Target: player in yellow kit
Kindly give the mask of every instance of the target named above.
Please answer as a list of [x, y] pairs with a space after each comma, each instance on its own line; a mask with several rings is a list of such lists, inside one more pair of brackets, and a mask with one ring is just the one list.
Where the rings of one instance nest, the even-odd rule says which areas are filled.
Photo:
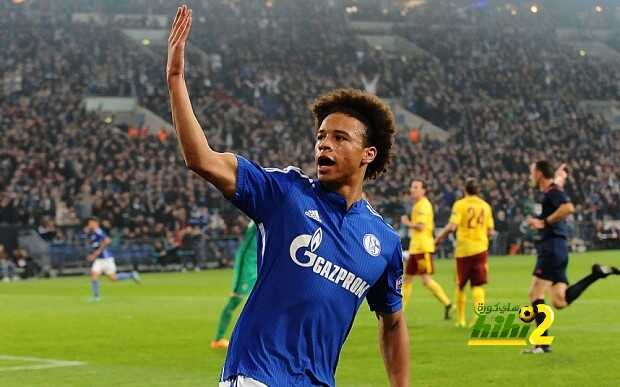
[[433, 238], [434, 220], [433, 208], [432, 205], [426, 196], [426, 185], [424, 181], [419, 179], [414, 179], [411, 184], [410, 189], [410, 193], [414, 203], [411, 213], [410, 219], [404, 214], [401, 220], [403, 224], [409, 227], [410, 233], [409, 256], [406, 267], [403, 293], [404, 307], [406, 307], [410, 297], [412, 285], [412, 279], [414, 275], [420, 275], [423, 285], [430, 290], [433, 294], [444, 306], [444, 318], [449, 319], [450, 311], [452, 307], [450, 300], [439, 283], [433, 280], [432, 275], [434, 272], [433, 260], [432, 256], [435, 251], [435, 246]]
[[479, 187], [475, 180], [468, 179], [465, 186], [465, 197], [455, 202], [452, 209], [452, 214], [448, 224], [435, 239], [435, 244], [439, 244], [451, 233], [456, 231], [456, 244], [455, 253], [457, 270], [456, 275], [457, 284], [456, 297], [457, 302], [456, 325], [465, 328], [465, 314], [466, 295], [464, 291], [465, 284], [469, 281], [471, 286], [474, 305], [484, 304], [485, 294], [482, 285], [487, 283], [489, 238], [494, 234], [494, 224], [491, 206], [479, 196]]

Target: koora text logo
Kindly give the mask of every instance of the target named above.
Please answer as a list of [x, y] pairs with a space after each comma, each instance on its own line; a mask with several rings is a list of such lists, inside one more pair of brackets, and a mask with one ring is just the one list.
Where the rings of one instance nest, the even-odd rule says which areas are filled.
[[[473, 326], [468, 345], [476, 346], [485, 345], [527, 345], [527, 341], [534, 345], [549, 345], [553, 342], [554, 336], [543, 336], [544, 332], [553, 324], [555, 315], [552, 308], [544, 304], [536, 305], [537, 311], [531, 306], [518, 307], [518, 305], [504, 304], [498, 303], [494, 305], [478, 304], [474, 310], [478, 317], [476, 322]], [[530, 333], [531, 322], [535, 320], [536, 313], [544, 315], [544, 321]]]
[[355, 274], [325, 258], [318, 255], [317, 252], [323, 239], [323, 231], [319, 227], [312, 235], [302, 234], [293, 239], [290, 245], [290, 256], [293, 262], [299, 266], [305, 268], [311, 268], [313, 273], [322, 277], [327, 280], [336, 284], [350, 292], [361, 299], [370, 286], [367, 282], [363, 280]]

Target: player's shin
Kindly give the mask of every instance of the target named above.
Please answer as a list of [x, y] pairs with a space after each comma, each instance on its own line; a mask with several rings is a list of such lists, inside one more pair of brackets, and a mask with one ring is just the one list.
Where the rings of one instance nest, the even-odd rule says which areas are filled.
[[100, 283], [98, 279], [96, 280], [92, 279], [94, 280], [91, 280], [91, 289], [93, 297], [93, 298], [98, 299], [100, 295]]
[[472, 288], [472, 294], [474, 306], [475, 307], [480, 304], [484, 304], [485, 302], [485, 291], [483, 287], [479, 286], [475, 286], [473, 287]]
[[[473, 287], [472, 288], [472, 292], [473, 304], [474, 308], [478, 308], [476, 307], [481, 304], [484, 305], [485, 303], [485, 291], [483, 287], [479, 286], [475, 286]], [[476, 321], [476, 317], [470, 322], [470, 326], [474, 325]]]
[[[539, 326], [545, 320], [545, 316], [544, 313], [538, 313], [537, 309], [537, 305], [545, 303], [544, 299], [537, 299], [532, 302], [532, 306], [534, 310], [535, 316], [536, 325]], [[548, 332], [547, 330], [541, 335], [544, 336], [548, 336]]]
[[464, 289], [457, 288], [456, 293], [456, 302], [457, 306], [456, 315], [456, 325], [459, 326], [465, 327], [466, 309], [465, 311], [466, 301], [466, 294]]
[[121, 281], [127, 280], [132, 278], [132, 274], [129, 272], [121, 272], [116, 274], [116, 280]]
[[435, 281], [431, 278], [425, 282], [425, 285], [441, 303], [445, 306], [450, 305], [450, 301], [448, 297], [443, 289], [440, 284]]
[[407, 280], [403, 286], [403, 309], [406, 309], [409, 301], [412, 289], [412, 282]]
[[581, 295], [588, 287], [599, 279], [604, 278], [604, 275], [597, 269], [601, 266], [595, 265], [593, 268], [591, 273], [572, 285], [566, 289], [565, 297], [566, 301], [569, 305]]
[[241, 297], [235, 296], [230, 297], [228, 302], [224, 308], [221, 314], [220, 319], [216, 333], [215, 341], [222, 339], [224, 336], [232, 317], [232, 313], [241, 302]]

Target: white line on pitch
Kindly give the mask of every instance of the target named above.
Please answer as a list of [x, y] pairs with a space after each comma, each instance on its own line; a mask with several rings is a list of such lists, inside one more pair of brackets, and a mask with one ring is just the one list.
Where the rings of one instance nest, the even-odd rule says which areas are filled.
[[42, 364], [23, 365], [4, 367], [0, 367], [0, 372], [5, 371], [28, 370], [33, 370], [54, 368], [61, 367], [69, 367], [86, 365], [86, 362], [75, 361], [71, 361], [52, 359], [48, 359], [32, 357], [18, 356], [4, 355], [0, 355], [0, 360], [22, 361], [27, 362], [44, 363]]

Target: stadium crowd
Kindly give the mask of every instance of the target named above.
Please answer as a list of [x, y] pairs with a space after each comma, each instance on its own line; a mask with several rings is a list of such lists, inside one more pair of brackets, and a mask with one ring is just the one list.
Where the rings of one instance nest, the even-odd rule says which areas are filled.
[[[483, 9], [462, 10], [443, 4], [450, 12], [426, 12], [425, 8], [397, 17], [412, 21], [394, 30], [426, 51], [418, 56], [393, 56], [380, 48], [363, 45], [350, 31], [339, 1], [307, 2], [221, 1], [191, 1], [197, 20], [190, 41], [206, 53], [206, 57], [190, 52], [188, 79], [196, 112], [215, 150], [238, 152], [266, 166], [296, 165], [313, 175], [313, 129], [308, 104], [319, 94], [338, 86], [362, 87], [381, 96], [400, 99], [412, 111], [451, 133], [446, 142], [425, 138], [412, 142], [405, 134], [397, 138], [395, 162], [387, 174], [369, 186], [370, 201], [392, 223], [398, 225], [401, 214], [409, 212], [408, 184], [413, 175], [427, 179], [430, 199], [436, 204], [438, 225], [446, 221], [452, 203], [459, 195], [465, 177], [478, 177], [500, 223], [519, 223], [534, 193], [528, 185], [529, 162], [540, 156], [569, 163], [571, 179], [567, 188], [578, 209], [577, 218], [594, 223], [606, 217], [620, 219], [620, 137], [602, 118], [578, 110], [580, 99], [619, 99], [620, 66], [613, 62], [578, 54], [573, 47], [562, 45], [546, 25], [518, 18], [499, 21]], [[164, 1], [132, 1], [95, 6], [88, 1], [72, 1], [65, 8], [35, 10], [3, 5], [8, 16], [0, 21], [0, 73], [5, 74], [0, 97], [0, 222], [34, 226], [51, 241], [70, 238], [64, 230], [79, 225], [91, 215], [97, 215], [118, 239], [156, 239], [160, 245], [178, 245], [185, 234], [201, 231], [213, 236], [241, 234], [241, 216], [218, 193], [185, 168], [174, 137], [158, 136], [110, 126], [81, 105], [83, 95], [135, 96], [145, 106], [168, 120], [170, 116], [163, 74], [164, 48], [138, 46], [117, 29], [124, 26], [117, 20], [106, 25], [71, 23], [71, 12], [87, 9], [120, 13], [148, 7], [150, 13], [172, 15], [174, 8]]]

